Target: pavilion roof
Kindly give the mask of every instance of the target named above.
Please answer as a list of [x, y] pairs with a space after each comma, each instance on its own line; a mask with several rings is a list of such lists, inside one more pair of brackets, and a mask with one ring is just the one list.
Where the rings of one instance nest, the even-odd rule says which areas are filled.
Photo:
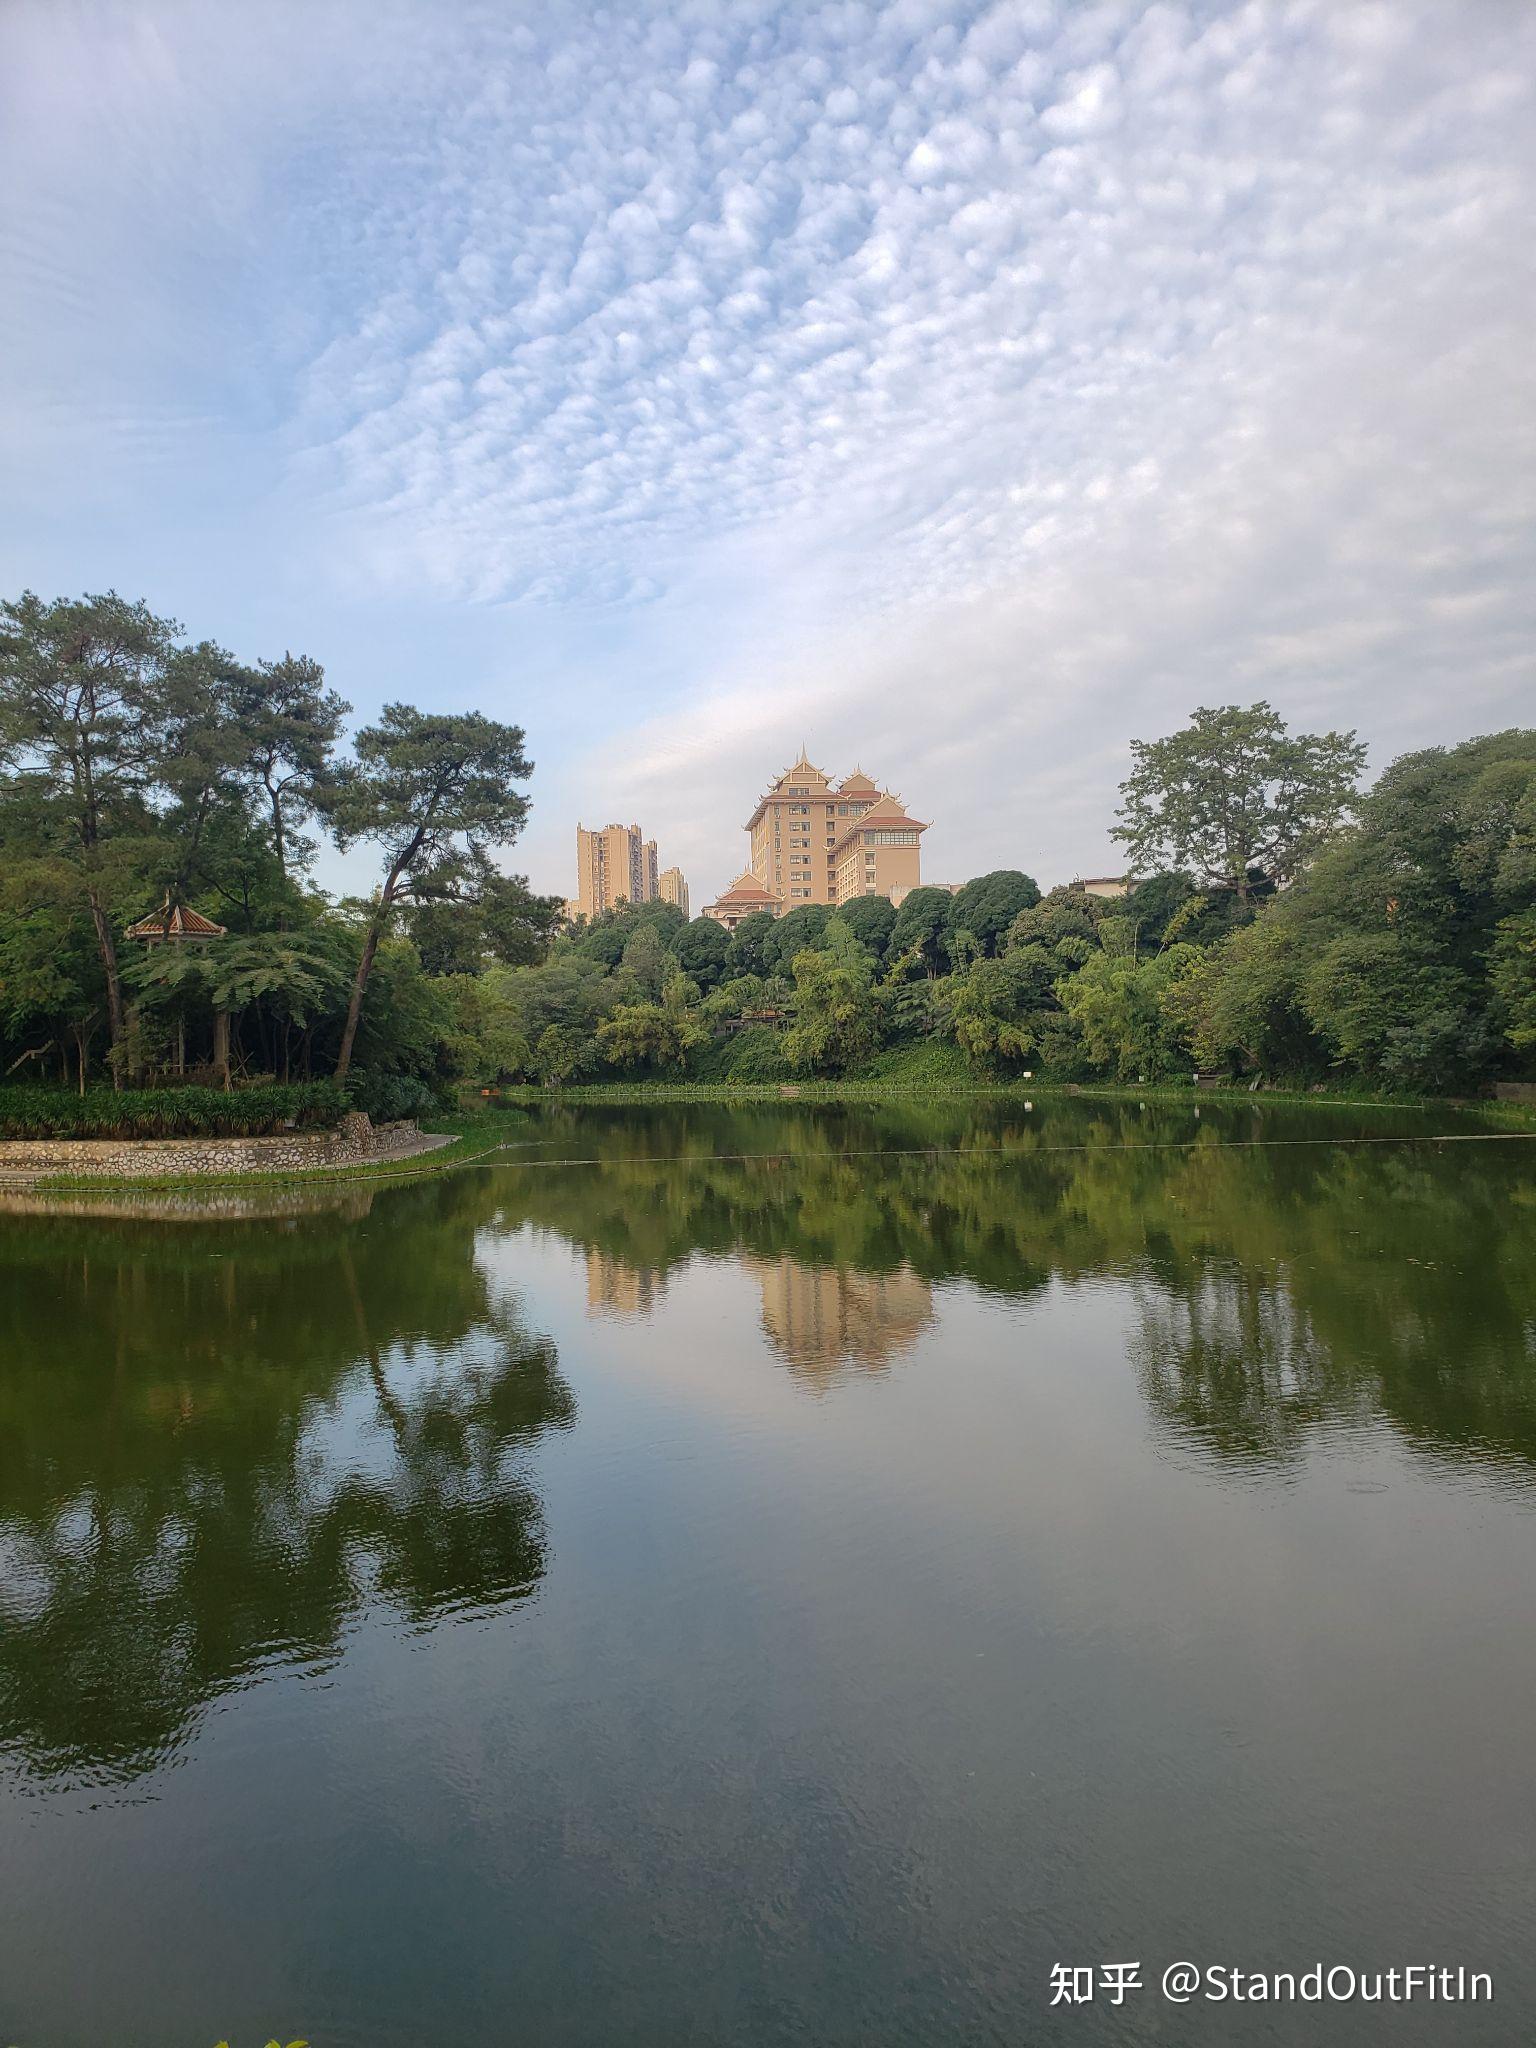
[[227, 928], [209, 919], [187, 906], [173, 903], [168, 895], [160, 908], [128, 926], [124, 934], [125, 938], [144, 941], [193, 939], [198, 940], [226, 936]]

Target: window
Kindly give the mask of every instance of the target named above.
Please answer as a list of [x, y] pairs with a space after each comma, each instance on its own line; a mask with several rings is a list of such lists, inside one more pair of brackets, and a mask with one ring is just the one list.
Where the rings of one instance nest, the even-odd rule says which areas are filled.
[[866, 844], [882, 846], [899, 846], [916, 845], [918, 841], [918, 833], [913, 830], [890, 829], [866, 832], [863, 836]]

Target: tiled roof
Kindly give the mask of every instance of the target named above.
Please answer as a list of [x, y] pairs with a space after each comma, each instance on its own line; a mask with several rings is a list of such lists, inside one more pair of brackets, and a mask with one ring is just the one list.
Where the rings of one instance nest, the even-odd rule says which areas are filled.
[[716, 904], [730, 902], [755, 901], [767, 904], [777, 903], [779, 898], [763, 886], [751, 872], [747, 871], [740, 875], [732, 885], [715, 900]]
[[149, 941], [165, 939], [201, 939], [227, 936], [227, 928], [210, 920], [191, 908], [178, 904], [173, 906], [168, 896], [160, 908], [125, 928], [124, 938]]
[[870, 828], [909, 828], [922, 833], [928, 825], [911, 817], [897, 797], [886, 793], [859, 816], [848, 820], [839, 834], [834, 849], [834, 853], [859, 831]]

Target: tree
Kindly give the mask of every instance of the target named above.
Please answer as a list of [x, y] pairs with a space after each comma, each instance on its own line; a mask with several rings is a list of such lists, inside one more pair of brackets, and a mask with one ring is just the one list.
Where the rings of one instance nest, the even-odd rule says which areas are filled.
[[939, 1011], [944, 1028], [971, 1060], [984, 1067], [1005, 1069], [1032, 1056], [1036, 1048], [1041, 1014], [1058, 1008], [1052, 989], [1053, 967], [1042, 947], [1031, 946], [995, 959], [978, 959], [964, 974], [956, 973], [939, 985]]
[[1080, 965], [1099, 947], [1098, 928], [1106, 910], [1102, 900], [1090, 896], [1078, 885], [1062, 885], [1052, 889], [1039, 903], [1018, 913], [1007, 936], [1009, 949], [1040, 944], [1050, 952], [1061, 970]]
[[855, 897], [839, 907], [838, 914], [860, 942], [877, 961], [885, 956], [897, 914], [895, 907], [886, 895], [870, 894]]
[[599, 1056], [596, 1042], [575, 1026], [552, 1024], [542, 1032], [534, 1048], [532, 1063], [535, 1075], [547, 1085], [558, 1085], [572, 1080], [595, 1065]]
[[452, 895], [424, 900], [409, 909], [409, 933], [429, 974], [474, 975], [492, 962], [508, 966], [532, 966], [543, 959], [560, 912], [560, 899], [533, 894], [525, 877], [504, 875], [486, 862], [481, 873], [470, 877]]
[[1190, 1056], [1180, 1012], [1165, 999], [1199, 960], [1195, 948], [1175, 946], [1141, 963], [1129, 956], [1100, 952], [1058, 986], [1063, 1012], [1077, 1032], [1084, 1056], [1091, 1067], [1121, 1081], [1166, 1079], [1189, 1068]]
[[597, 1042], [605, 1058], [618, 1067], [685, 1065], [689, 1051], [707, 1035], [694, 1004], [698, 989], [683, 974], [673, 974], [660, 1002], [618, 1005], [597, 1031]]
[[824, 949], [802, 951], [793, 962], [794, 983], [793, 1022], [784, 1037], [784, 1055], [792, 1066], [828, 1073], [841, 1073], [873, 1054], [882, 1042], [884, 1015], [890, 999], [885, 989], [875, 987], [873, 963], [842, 920], [832, 919], [826, 929], [830, 944]]
[[652, 1000], [659, 999], [671, 968], [671, 962], [665, 942], [656, 926], [649, 922], [638, 924], [626, 942], [621, 963], [623, 972], [632, 978], [646, 997]]
[[917, 951], [930, 978], [942, 973], [947, 957], [944, 942], [950, 915], [951, 899], [947, 891], [932, 887], [920, 887], [912, 890], [899, 906], [888, 944], [888, 956], [893, 960], [912, 950]]
[[0, 607], [0, 758], [8, 788], [31, 806], [39, 849], [68, 873], [88, 910], [102, 964], [109, 1035], [114, 1052], [123, 1044], [125, 1017], [113, 919], [149, 843], [154, 818], [150, 800], [166, 764], [167, 671], [181, 628], [114, 594], [46, 603], [30, 592]]
[[1001, 951], [1008, 930], [1019, 913], [1039, 903], [1042, 893], [1033, 878], [1019, 870], [995, 870], [967, 882], [949, 901], [948, 931], [971, 933], [989, 957]]
[[774, 927], [762, 944], [768, 971], [791, 972], [795, 958], [803, 951], [820, 945], [831, 911], [827, 905], [809, 903], [800, 905], [775, 921]]
[[671, 951], [680, 968], [703, 989], [709, 990], [725, 976], [729, 938], [723, 927], [714, 920], [701, 916], [684, 925], [671, 940]]
[[1501, 920], [1492, 957], [1492, 984], [1502, 1009], [1505, 1034], [1510, 1044], [1520, 1050], [1536, 1048], [1536, 906]]
[[297, 837], [297, 828], [316, 807], [329, 771], [332, 751], [351, 706], [336, 692], [324, 688], [324, 670], [318, 662], [289, 652], [276, 662], [264, 661], [243, 672], [235, 689], [235, 710], [246, 745], [245, 764], [263, 793], [271, 823], [273, 846], [280, 871], [286, 876], [291, 858], [309, 851]]
[[524, 733], [521, 727], [491, 721], [479, 713], [427, 714], [405, 704], [391, 704], [377, 723], [356, 734], [356, 762], [338, 776], [326, 796], [326, 813], [341, 847], [364, 841], [383, 845], [386, 871], [368, 922], [336, 1066], [340, 1080], [349, 1070], [366, 988], [381, 938], [396, 904], [417, 895], [442, 893], [492, 847], [513, 841], [526, 819], [529, 800], [510, 786], [533, 771], [523, 752]]
[[1231, 933], [1222, 943], [1200, 954], [1191, 971], [1165, 996], [1165, 1007], [1202, 1068], [1301, 1076], [1319, 1070], [1326, 1057], [1301, 1001], [1296, 933], [1287, 923], [1268, 915]]
[[1350, 808], [1366, 753], [1353, 732], [1291, 735], [1267, 701], [1247, 707], [1198, 708], [1186, 729], [1157, 741], [1132, 741], [1133, 773], [1121, 787], [1121, 821], [1111, 835], [1126, 845], [1134, 869], [1189, 866], [1208, 884], [1232, 890], [1246, 909], [1255, 874], [1272, 882], [1289, 881]]
[[751, 914], [742, 920], [730, 936], [727, 957], [727, 971], [734, 976], [753, 974], [761, 976], [772, 972], [777, 964], [777, 949], [769, 958], [769, 946], [776, 929], [777, 920], [771, 911], [759, 911]]

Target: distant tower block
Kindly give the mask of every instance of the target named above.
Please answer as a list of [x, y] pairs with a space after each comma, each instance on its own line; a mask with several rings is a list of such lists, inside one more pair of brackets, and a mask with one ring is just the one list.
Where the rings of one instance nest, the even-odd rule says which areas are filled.
[[577, 825], [578, 906], [581, 914], [591, 919], [615, 907], [621, 901], [640, 903], [654, 900], [658, 894], [658, 864], [656, 842], [643, 840], [640, 826], [611, 824], [591, 832]]
[[662, 871], [658, 879], [658, 893], [661, 900], [675, 905], [682, 913], [685, 919], [690, 916], [690, 901], [687, 883], [680, 869], [674, 866]]

